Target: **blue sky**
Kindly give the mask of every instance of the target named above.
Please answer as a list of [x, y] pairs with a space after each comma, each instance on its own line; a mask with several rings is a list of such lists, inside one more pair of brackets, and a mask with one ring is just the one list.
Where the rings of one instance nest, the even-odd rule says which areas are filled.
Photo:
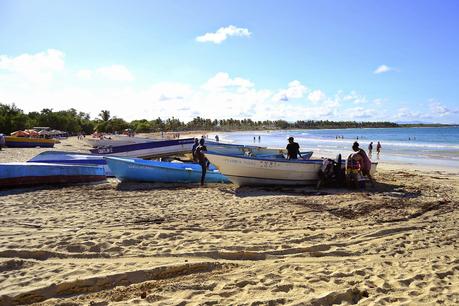
[[128, 119], [167, 117], [174, 116], [186, 120], [198, 115], [213, 118], [239, 118], [296, 120], [301, 119], [413, 121], [459, 123], [459, 17], [459, 1], [453, 1], [167, 1], [0, 1], [0, 102], [15, 104], [27, 111], [49, 107], [57, 110], [73, 107], [96, 115], [102, 109], [110, 109], [114, 115]]

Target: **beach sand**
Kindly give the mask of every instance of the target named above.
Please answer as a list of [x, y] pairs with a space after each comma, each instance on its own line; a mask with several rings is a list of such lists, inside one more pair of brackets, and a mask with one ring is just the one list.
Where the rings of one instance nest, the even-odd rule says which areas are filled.
[[[30, 304], [43, 305], [151, 305], [212, 305], [331, 305], [335, 304], [382, 305], [459, 305], [459, 209], [458, 204], [459, 182], [458, 169], [441, 170], [389, 165], [380, 163], [376, 177], [377, 186], [363, 191], [341, 189], [287, 188], [237, 188], [230, 184], [216, 184], [201, 188], [196, 185], [171, 185], [118, 183], [114, 178], [100, 184], [60, 187], [34, 188], [0, 191], [0, 305]], [[0, 152], [0, 161], [25, 161], [45, 149], [7, 149]], [[83, 151], [87, 148], [81, 140], [69, 139], [56, 146], [58, 150]]]

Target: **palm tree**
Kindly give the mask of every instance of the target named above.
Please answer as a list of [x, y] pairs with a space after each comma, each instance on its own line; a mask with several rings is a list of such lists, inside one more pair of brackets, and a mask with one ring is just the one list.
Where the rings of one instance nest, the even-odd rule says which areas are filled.
[[108, 110], [103, 110], [99, 113], [99, 117], [100, 116], [102, 120], [106, 122], [110, 120], [110, 111]]

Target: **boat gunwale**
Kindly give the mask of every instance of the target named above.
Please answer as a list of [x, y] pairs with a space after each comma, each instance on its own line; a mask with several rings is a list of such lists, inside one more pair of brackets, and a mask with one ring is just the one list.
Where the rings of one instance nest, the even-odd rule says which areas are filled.
[[[104, 155], [104, 159], [119, 162], [121, 163], [132, 164], [149, 168], [157, 168], [163, 170], [172, 170], [181, 172], [186, 171], [190, 171], [185, 168], [171, 167], [168, 166], [164, 164], [165, 165], [156, 165], [139, 163], [139, 160], [132, 159], [126, 158], [122, 158], [113, 156], [109, 156], [105, 157]], [[206, 174], [206, 175], [214, 173], [217, 174], [223, 174], [217, 169], [213, 169], [215, 170], [208, 170]], [[195, 169], [191, 168], [191, 171], [200, 172], [201, 172], [200, 166], [199, 169]], [[169, 163], [170, 165], [170, 162], [164, 162], [156, 161], [159, 163]], [[194, 166], [199, 166], [199, 164], [191, 164]], [[108, 164], [109, 168], [111, 167]], [[187, 165], [186, 163], [183, 164]], [[153, 162], [155, 161], [150, 161]]]

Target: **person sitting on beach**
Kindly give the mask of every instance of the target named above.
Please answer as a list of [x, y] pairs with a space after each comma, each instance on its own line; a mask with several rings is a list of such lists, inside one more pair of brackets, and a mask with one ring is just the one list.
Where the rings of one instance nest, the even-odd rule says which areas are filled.
[[196, 153], [195, 155], [196, 149], [199, 145], [199, 142], [197, 138], [195, 138], [194, 141], [194, 143], [192, 147], [192, 158], [194, 162], [197, 162]]
[[289, 137], [288, 139], [289, 143], [286, 148], [287, 150], [287, 159], [291, 160], [292, 159], [298, 159], [298, 155], [302, 158], [300, 151], [300, 147], [298, 143], [294, 142], [294, 138], [293, 137]]
[[[362, 175], [368, 177], [368, 178], [373, 187], [374, 185], [373, 179], [370, 173], [371, 166], [371, 162], [366, 153], [364, 150], [359, 148], [359, 144], [356, 140], [353, 145], [352, 148], [355, 153], [351, 154], [350, 158], [351, 160], [351, 164], [352, 162], [356, 162], [359, 164], [359, 168], [355, 167], [361, 174]], [[348, 161], [349, 163], [349, 158]]]
[[201, 186], [205, 185], [204, 184], [207, 167], [208, 167], [209, 163], [204, 153], [205, 152], [207, 151], [207, 147], [205, 146], [205, 142], [202, 138], [199, 142], [199, 147], [198, 145], [195, 151], [195, 155], [199, 164], [200, 164], [202, 169], [201, 180]]

